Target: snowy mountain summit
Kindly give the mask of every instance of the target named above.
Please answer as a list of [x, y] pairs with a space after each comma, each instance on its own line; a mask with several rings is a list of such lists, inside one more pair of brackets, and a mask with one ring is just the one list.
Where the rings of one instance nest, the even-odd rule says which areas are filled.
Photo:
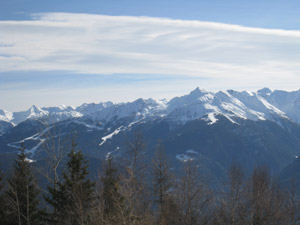
[[62, 105], [55, 107], [41, 108], [34, 106], [23, 112], [9, 112], [4, 110], [0, 110], [0, 121], [4, 121], [16, 125], [28, 119], [45, 119], [51, 123], [74, 118], [87, 119], [104, 123], [123, 118], [131, 118], [131, 122], [161, 118], [165, 118], [176, 123], [183, 124], [191, 120], [200, 119], [206, 120], [208, 124], [215, 124], [218, 120], [218, 116], [221, 115], [225, 117], [233, 123], [238, 123], [236, 119], [263, 120], [270, 120], [276, 122], [283, 118], [300, 124], [300, 90], [291, 92], [278, 90], [272, 91], [268, 88], [264, 88], [255, 92], [242, 91], [242, 92], [232, 90], [213, 92], [197, 88], [188, 94], [180, 97], [176, 97], [168, 101], [164, 100], [159, 101], [151, 99], [138, 99], [133, 102], [115, 104], [111, 102], [84, 104], [76, 108]]

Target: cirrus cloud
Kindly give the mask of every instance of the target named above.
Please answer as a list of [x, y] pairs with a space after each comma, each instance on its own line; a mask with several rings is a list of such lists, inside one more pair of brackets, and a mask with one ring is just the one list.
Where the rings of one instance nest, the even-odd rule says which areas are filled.
[[207, 22], [174, 20], [170, 19], [141, 17], [111, 16], [64, 13], [33, 14], [35, 20], [27, 21], [0, 21], [0, 28], [1, 32], [0, 37], [1, 42], [0, 49], [0, 71], [25, 70], [47, 71], [52, 70], [64, 70], [82, 73], [97, 73], [101, 74], [124, 73], [142, 73], [197, 76], [213, 78], [229, 78], [254, 76], [259, 73], [261, 77], [280, 76], [283, 72], [288, 76], [299, 76], [298, 62], [300, 58], [300, 31], [273, 30]]
[[[119, 74], [132, 74], [131, 79], [139, 79], [140, 91], [146, 90], [149, 94], [151, 90], [168, 89], [174, 96], [180, 85], [176, 81], [164, 82], [159, 84], [154, 81], [142, 83], [145, 75], [165, 76], [170, 81], [173, 77], [183, 81], [185, 77], [191, 79], [184, 82], [188, 87], [195, 86], [195, 79], [200, 79], [204, 87], [210, 89], [252, 89], [267, 86], [271, 88], [290, 89], [299, 88], [300, 78], [300, 31], [256, 28], [219, 23], [196, 21], [176, 20], [164, 18], [95, 15], [89, 14], [61, 13], [43, 13], [32, 15], [32, 20], [22, 21], [0, 21], [0, 82], [2, 74], [6, 72], [43, 71], [61, 71], [65, 71], [69, 73], [110, 75]], [[118, 83], [123, 89], [132, 90], [132, 86], [122, 83]], [[88, 93], [88, 85], [84, 92]], [[8, 91], [3, 94], [8, 96]], [[137, 96], [135, 92], [131, 96]], [[169, 83], [169, 87], [165, 86]]]

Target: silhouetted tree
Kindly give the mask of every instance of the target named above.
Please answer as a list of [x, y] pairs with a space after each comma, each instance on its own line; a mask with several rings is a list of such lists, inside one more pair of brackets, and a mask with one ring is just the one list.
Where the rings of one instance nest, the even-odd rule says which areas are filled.
[[195, 161], [191, 160], [187, 160], [184, 165], [184, 169], [183, 174], [178, 184], [176, 196], [177, 204], [180, 210], [181, 216], [181, 224], [190, 225], [202, 224], [204, 225], [209, 223], [211, 218], [211, 211], [212, 195], [206, 184], [202, 181]]
[[285, 216], [286, 214], [287, 221], [287, 225], [296, 225], [300, 223], [300, 198], [295, 181], [293, 180], [292, 180], [285, 194], [286, 204], [284, 211]]
[[244, 199], [245, 191], [245, 184], [246, 182], [244, 178], [244, 174], [240, 165], [236, 164], [232, 164], [228, 170], [228, 183], [224, 186], [225, 190], [222, 197], [220, 202], [216, 208], [216, 215], [214, 219], [217, 224], [230, 225], [243, 225], [245, 221], [244, 220], [245, 214], [244, 216], [245, 210], [245, 197]]
[[48, 182], [48, 186], [52, 186], [52, 188], [56, 190], [57, 189], [57, 185], [60, 179], [59, 171], [62, 165], [62, 161], [66, 155], [67, 153], [65, 148], [66, 142], [62, 137], [59, 127], [58, 127], [54, 125], [49, 125], [47, 121], [44, 121], [44, 129], [45, 130], [41, 131], [42, 135], [41, 137], [45, 140], [42, 144], [42, 149], [46, 156], [46, 164], [40, 172], [41, 175], [46, 178], [47, 182]]
[[49, 187], [50, 196], [46, 197], [46, 201], [51, 205], [53, 209], [52, 213], [51, 218], [52, 223], [57, 224], [65, 224], [80, 225], [89, 224], [89, 213], [88, 213], [92, 206], [94, 198], [94, 184], [87, 177], [88, 173], [87, 168], [88, 167], [87, 162], [83, 158], [82, 152], [76, 149], [76, 145], [73, 140], [72, 145], [72, 149], [68, 155], [69, 159], [67, 163], [67, 170], [63, 174], [62, 182], [57, 183], [57, 191], [53, 187]]
[[24, 144], [21, 148], [21, 153], [19, 154], [15, 164], [14, 171], [12, 177], [8, 181], [8, 187], [5, 196], [6, 205], [5, 206], [5, 216], [7, 220], [8, 224], [29, 225], [41, 224], [40, 211], [38, 208], [39, 204], [39, 196], [40, 191], [37, 185], [35, 178], [32, 173], [31, 169], [31, 165], [30, 161], [26, 157]]
[[[171, 172], [170, 173], [169, 163], [165, 155], [164, 148], [161, 142], [159, 141], [156, 147], [156, 148], [152, 164], [153, 166], [153, 185], [155, 201], [158, 203], [159, 208], [158, 223], [161, 224], [165, 223], [166, 218], [162, 218], [168, 216], [169, 212], [170, 213], [167, 209], [171, 207], [171, 195], [172, 197], [171, 190], [173, 185], [172, 180], [174, 178]], [[167, 207], [165, 204], [167, 200], [169, 204]]]
[[269, 170], [263, 167], [259, 167], [254, 169], [248, 184], [246, 188], [246, 192], [244, 195], [246, 202], [245, 209], [249, 209], [244, 214], [246, 220], [244, 224], [263, 225], [280, 225], [286, 223], [284, 211], [285, 203], [284, 193], [280, 189], [278, 184], [274, 180], [270, 174]]
[[124, 207], [120, 207], [120, 224], [138, 224], [142, 225], [147, 224], [151, 224], [152, 217], [150, 207], [150, 203], [149, 192], [146, 185], [145, 181], [146, 171], [146, 164], [143, 158], [145, 151], [145, 143], [142, 134], [138, 132], [134, 134], [133, 138], [128, 142], [128, 163], [125, 167], [123, 172], [120, 177], [120, 193], [124, 201], [123, 203]]
[[120, 186], [120, 180], [118, 172], [117, 174], [117, 170], [112, 164], [112, 158], [110, 157], [105, 161], [104, 175], [101, 179], [103, 187], [102, 198], [103, 198], [103, 202], [104, 208], [103, 206], [104, 221], [105, 221], [109, 224], [116, 224], [118, 223], [119, 213], [122, 209], [120, 208], [123, 208], [123, 198], [120, 193], [120, 189], [119, 184]]

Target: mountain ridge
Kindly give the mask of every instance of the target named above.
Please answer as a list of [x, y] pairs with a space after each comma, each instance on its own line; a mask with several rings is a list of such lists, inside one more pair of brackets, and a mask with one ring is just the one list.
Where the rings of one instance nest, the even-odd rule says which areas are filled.
[[198, 87], [186, 95], [172, 98], [170, 100], [138, 99], [132, 102], [121, 103], [115, 104], [111, 102], [89, 103], [85, 103], [77, 107], [61, 105], [56, 107], [46, 107], [40, 108], [34, 105], [25, 111], [17, 112], [9, 112], [5, 110], [0, 110], [0, 121], [4, 121], [10, 123], [14, 126], [28, 119], [44, 119], [48, 122], [53, 123], [73, 118], [79, 118], [87, 116], [91, 119], [95, 118], [105, 120], [109, 120], [116, 116], [119, 118], [134, 115], [138, 118], [144, 118], [156, 116], [173, 118], [174, 122], [185, 123], [191, 120], [200, 118], [207, 114], [208, 123], [212, 123], [216, 122], [216, 115], [223, 115], [232, 122], [237, 122], [232, 118], [237, 117], [244, 119], [257, 120], [263, 120], [268, 119], [274, 121], [279, 117], [291, 120], [300, 124], [300, 90], [291, 92], [277, 90], [273, 91], [267, 88], [260, 89], [256, 92], [240, 91], [242, 92], [232, 90], [212, 92]]

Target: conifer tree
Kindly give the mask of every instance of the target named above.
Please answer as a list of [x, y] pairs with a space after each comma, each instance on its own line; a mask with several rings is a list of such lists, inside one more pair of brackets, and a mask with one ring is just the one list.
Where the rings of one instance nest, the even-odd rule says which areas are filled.
[[172, 185], [171, 182], [172, 176], [170, 172], [168, 163], [164, 152], [164, 148], [161, 142], [159, 142], [156, 147], [155, 155], [153, 161], [153, 165], [154, 185], [154, 192], [156, 197], [157, 197], [156, 201], [157, 201], [161, 208], [165, 200]]
[[161, 142], [159, 141], [156, 147], [156, 149], [152, 164], [153, 166], [153, 185], [155, 201], [157, 202], [159, 208], [158, 209], [158, 224], [168, 224], [167, 220], [169, 220], [170, 211], [168, 210], [171, 208], [171, 204], [173, 204], [173, 197], [171, 191], [173, 185], [171, 179], [172, 181], [173, 176], [169, 168], [169, 164], [165, 155], [164, 148]]
[[38, 208], [39, 202], [38, 196], [40, 192], [36, 182], [35, 178], [32, 173], [31, 168], [31, 163], [26, 157], [24, 145], [22, 145], [21, 149], [21, 153], [19, 154], [14, 168], [14, 172], [12, 176], [8, 181], [8, 188], [5, 194], [5, 202], [6, 200], [5, 209], [5, 217], [8, 224], [15, 225], [32, 225], [41, 224], [40, 219], [40, 212]]
[[83, 154], [75, 148], [78, 146], [72, 141], [72, 149], [68, 155], [69, 159], [67, 163], [67, 170], [63, 173], [63, 177], [62, 182], [59, 182], [57, 190], [51, 187], [48, 187], [50, 196], [46, 197], [46, 201], [51, 205], [53, 209], [51, 217], [52, 223], [57, 224], [67, 224], [78, 225], [89, 224], [89, 219], [88, 212], [92, 205], [94, 196], [94, 183], [90, 181], [87, 177], [88, 173], [87, 168], [88, 168], [87, 161], [83, 159]]
[[116, 222], [115, 219], [117, 219], [119, 211], [120, 211], [120, 207], [122, 207], [123, 201], [123, 199], [119, 191], [119, 183], [120, 181], [118, 173], [117, 175], [117, 170], [112, 164], [112, 159], [110, 156], [106, 161], [104, 171], [104, 175], [101, 180], [103, 185], [103, 191], [102, 195], [104, 203], [104, 217], [105, 221], [112, 223]]

